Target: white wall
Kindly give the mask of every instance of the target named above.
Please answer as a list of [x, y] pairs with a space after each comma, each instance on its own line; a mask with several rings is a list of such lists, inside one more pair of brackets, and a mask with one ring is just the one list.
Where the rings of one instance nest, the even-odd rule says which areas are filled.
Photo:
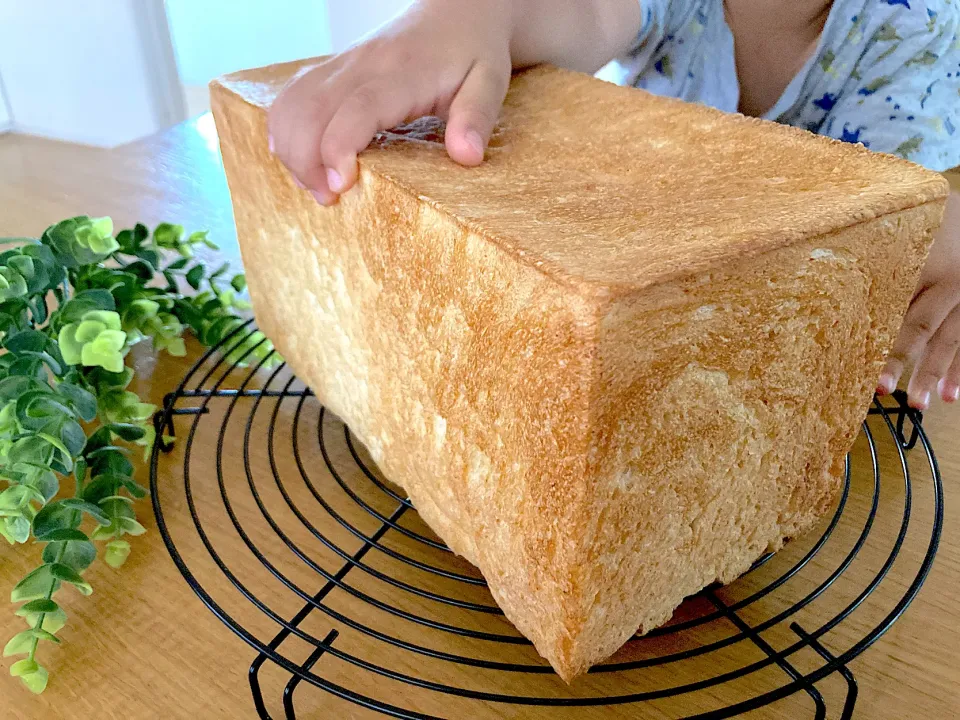
[[[233, 71], [330, 53], [331, 47], [326, 0], [275, 0], [269, 3], [258, 0], [167, 0], [166, 7], [170, 30], [190, 116], [209, 110], [208, 83], [217, 76]], [[351, 0], [332, 0], [344, 3]]]
[[339, 52], [347, 48], [358, 39], [396, 15], [410, 4], [410, 0], [328, 0], [328, 8], [332, 46], [333, 52]]
[[61, 0], [0, 0], [0, 70], [17, 131], [96, 145], [112, 146], [152, 134], [186, 117], [174, 63], [161, 0], [98, 0], [94, 2], [65, 2]]
[[11, 128], [12, 120], [8, 104], [6, 100], [3, 84], [2, 77], [0, 75], [0, 133], [6, 132]]
[[[269, 3], [259, 0], [166, 0], [166, 8], [181, 78], [185, 85], [205, 85], [214, 78], [228, 72], [330, 53], [330, 40], [326, 2], [322, 0], [273, 0]], [[352, 0], [332, 0], [349, 4]]]

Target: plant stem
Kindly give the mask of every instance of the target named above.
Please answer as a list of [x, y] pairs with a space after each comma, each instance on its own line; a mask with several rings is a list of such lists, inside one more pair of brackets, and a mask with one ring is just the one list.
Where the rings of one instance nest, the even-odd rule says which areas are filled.
[[[29, 655], [29, 660], [34, 661], [36, 652], [39, 642], [39, 638], [33, 637], [31, 648]], [[64, 554], [69, 540], [65, 540], [58, 551], [55, 561], [58, 564], [62, 559]], [[45, 618], [46, 613], [40, 613], [34, 626], [34, 630], [38, 630], [42, 629], [43, 622]], [[46, 600], [51, 600], [55, 589], [57, 580], [54, 578], [51, 582], [50, 587], [46, 595]]]

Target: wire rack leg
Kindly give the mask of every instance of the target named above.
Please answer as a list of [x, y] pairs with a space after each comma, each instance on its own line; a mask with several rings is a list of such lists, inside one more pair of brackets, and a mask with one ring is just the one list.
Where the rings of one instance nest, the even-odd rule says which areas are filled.
[[[272, 720], [264, 701], [259, 676], [260, 671], [268, 656], [260, 652], [251, 664], [248, 672], [248, 676], [255, 707], [261, 720]], [[382, 522], [374, 534], [351, 556], [352, 560], [344, 563], [334, 576], [336, 581], [342, 580], [368, 552], [391, 528], [390, 524]], [[336, 582], [329, 580], [313, 598], [314, 602], [305, 604], [291, 620], [289, 624], [296, 628], [336, 586]], [[296, 716], [293, 701], [293, 694], [303, 678], [295, 675], [287, 683], [283, 692], [283, 703], [286, 719], [293, 720]], [[338, 635], [337, 631], [331, 631], [322, 642], [322, 646], [317, 646], [301, 667], [306, 671], [310, 670]], [[286, 626], [272, 639], [268, 646], [269, 650], [276, 650], [292, 633]], [[399, 505], [389, 517], [389, 522], [394, 523], [410, 508], [406, 505]]]
[[[858, 685], [854, 676], [847, 666], [843, 665], [837, 670], [847, 683], [847, 692], [840, 720], [851, 720], [858, 696]], [[792, 631], [805, 641], [823, 658], [829, 662], [835, 661], [836, 657], [817, 640], [809, 635], [796, 623], [791, 623], [790, 627]]]
[[[891, 396], [897, 403], [896, 407], [885, 407], [875, 398], [873, 407], [868, 411], [869, 415], [881, 414], [885, 416], [896, 416], [895, 424], [896, 428], [895, 439], [904, 450], [912, 450], [919, 440], [921, 427], [923, 420], [923, 414], [920, 410], [910, 407], [907, 394], [903, 391], [898, 389]], [[911, 424], [911, 430], [909, 438], [904, 434], [904, 426], [908, 418]]]
[[[767, 655], [771, 657], [776, 656], [776, 651], [756, 632], [734, 612], [730, 610], [724, 602], [720, 600], [712, 589], [704, 594], [724, 615], [746, 636]], [[826, 704], [819, 690], [810, 683], [802, 683], [803, 688], [813, 700], [815, 705], [815, 720], [826, 720]], [[797, 669], [784, 658], [778, 658], [775, 663], [780, 667], [795, 681], [801, 681], [804, 677]]]
[[[293, 676], [286, 685], [283, 692], [283, 704], [286, 720], [295, 720], [296, 715], [293, 703], [293, 695], [302, 680], [301, 676]], [[301, 667], [306, 671], [310, 670], [323, 654], [340, 634], [335, 630], [331, 630], [323, 640], [323, 646], [316, 648], [311, 654]]]
[[153, 425], [162, 452], [169, 453], [174, 447], [173, 442], [166, 442], [162, 439], [164, 435], [175, 437], [175, 427], [173, 421], [174, 416], [181, 415], [201, 415], [209, 413], [209, 409], [205, 407], [189, 407], [179, 408], [173, 407], [177, 399], [176, 394], [169, 394], [164, 397], [163, 404], [163, 409], [155, 413], [153, 417]]

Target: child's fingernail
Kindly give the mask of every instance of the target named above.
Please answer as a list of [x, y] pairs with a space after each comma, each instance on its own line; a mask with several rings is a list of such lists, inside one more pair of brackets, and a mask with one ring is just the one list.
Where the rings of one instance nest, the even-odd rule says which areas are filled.
[[337, 193], [341, 192], [343, 183], [341, 176], [334, 168], [327, 168], [327, 179], [328, 185], [332, 191]]
[[305, 186], [301, 180], [296, 176], [292, 176], [293, 180], [297, 187], [301, 189], [305, 189]]
[[275, 151], [275, 144], [272, 135], [268, 135], [268, 148], [270, 153], [273, 154]]
[[947, 402], [956, 402], [960, 397], [960, 386], [948, 381], [944, 378], [939, 381], [938, 386], [939, 393], [942, 399]]
[[484, 149], [483, 140], [479, 133], [473, 130], [471, 130], [466, 133], [465, 137], [466, 143], [481, 156], [484, 154]]
[[889, 373], [884, 373], [880, 377], [880, 386], [889, 393], [891, 393], [897, 389], [897, 380]]
[[916, 400], [915, 407], [920, 410], [926, 410], [929, 408], [930, 404], [931, 395], [929, 391], [924, 391]]
[[329, 194], [314, 190], [309, 191], [317, 201], [319, 203], [326, 206], [332, 205], [335, 199], [329, 195]]

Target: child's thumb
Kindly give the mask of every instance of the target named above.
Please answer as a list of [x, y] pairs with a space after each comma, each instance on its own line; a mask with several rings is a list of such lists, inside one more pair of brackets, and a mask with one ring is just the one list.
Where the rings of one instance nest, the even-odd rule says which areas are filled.
[[476, 62], [467, 75], [452, 102], [449, 109], [445, 139], [446, 148], [451, 158], [461, 164], [471, 166], [480, 164], [483, 160], [485, 148], [496, 122], [509, 85], [510, 69], [502, 70]]

